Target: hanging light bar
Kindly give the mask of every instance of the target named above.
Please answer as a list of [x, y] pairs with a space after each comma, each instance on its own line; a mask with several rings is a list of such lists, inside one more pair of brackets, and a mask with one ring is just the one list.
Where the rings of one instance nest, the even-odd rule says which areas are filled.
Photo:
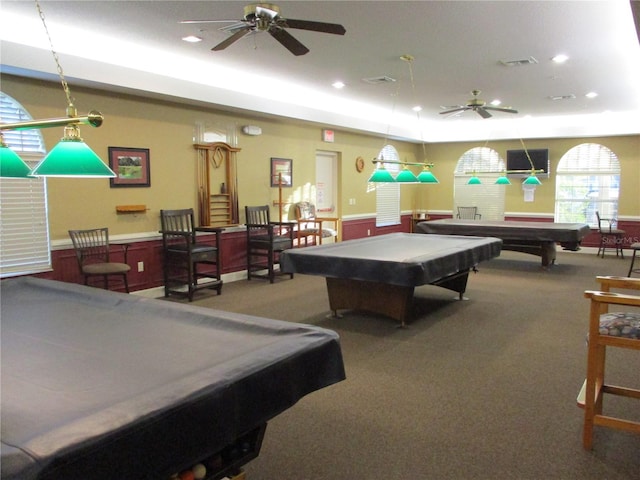
[[[374, 183], [440, 183], [430, 170], [433, 164], [416, 162], [408, 162], [377, 159], [371, 160], [377, 167], [367, 182]], [[390, 164], [399, 165], [403, 167], [400, 173], [394, 178], [392, 174], [385, 168], [385, 164]], [[423, 171], [417, 176], [407, 168], [409, 166], [419, 166], [423, 167]]]
[[[64, 135], [62, 139], [36, 167], [26, 176], [33, 177], [41, 176], [99, 178], [113, 178], [117, 175], [85, 144], [80, 136], [78, 124], [88, 124], [95, 127], [101, 126], [104, 117], [97, 111], [91, 111], [87, 116], [79, 117], [73, 104], [70, 90], [64, 76], [63, 71], [53, 45], [45, 20], [44, 14], [38, 1], [35, 0], [37, 10], [41, 19], [51, 47], [51, 51], [55, 61], [63, 89], [67, 99], [67, 117], [39, 120], [34, 120], [8, 124], [0, 124], [0, 130], [18, 130], [46, 128], [64, 126]], [[22, 161], [16, 153], [12, 155], [4, 150], [11, 150], [3, 143], [2, 150], [2, 176], [5, 177], [5, 169], [9, 177], [10, 166], [15, 163], [14, 155]]]

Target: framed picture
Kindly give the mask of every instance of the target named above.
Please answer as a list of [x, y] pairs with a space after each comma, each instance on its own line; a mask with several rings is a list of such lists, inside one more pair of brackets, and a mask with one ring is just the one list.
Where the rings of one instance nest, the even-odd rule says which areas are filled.
[[149, 149], [118, 147], [109, 147], [109, 167], [116, 173], [117, 177], [109, 179], [111, 188], [120, 187], [150, 187], [150, 162]]
[[292, 159], [275, 158], [271, 157], [271, 186], [276, 187], [280, 186], [287, 187], [292, 187]]

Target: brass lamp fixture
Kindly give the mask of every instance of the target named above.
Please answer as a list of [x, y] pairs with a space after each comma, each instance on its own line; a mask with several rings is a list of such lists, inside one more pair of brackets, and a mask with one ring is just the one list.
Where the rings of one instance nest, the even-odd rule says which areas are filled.
[[[115, 173], [85, 144], [80, 136], [78, 125], [83, 124], [99, 127], [103, 121], [103, 116], [98, 111], [92, 111], [86, 116], [78, 116], [76, 108], [73, 104], [71, 94], [60, 64], [58, 56], [54, 49], [40, 4], [35, 0], [36, 6], [48, 38], [61, 82], [67, 101], [66, 117], [0, 124], [0, 130], [14, 130], [37, 129], [64, 126], [64, 135], [61, 140], [33, 170], [25, 171], [26, 163], [2, 141], [0, 147], [1, 177], [25, 178], [42, 176], [46, 177], [103, 178], [117, 177]], [[17, 160], [21, 161], [25, 165], [20, 166]]]
[[[435, 165], [426, 161], [426, 153], [424, 141], [422, 141], [423, 156], [425, 161], [421, 162], [392, 161], [386, 160], [382, 157], [373, 159], [372, 162], [376, 167], [368, 182], [373, 183], [390, 183], [413, 184], [435, 184], [440, 183], [430, 169]], [[414, 99], [415, 99], [415, 85], [412, 67], [414, 57], [408, 54], [400, 56], [400, 59], [408, 63], [410, 76]], [[385, 168], [385, 164], [402, 165], [402, 169], [395, 177]], [[421, 166], [422, 170], [420, 174], [416, 176], [408, 167], [410, 166]], [[418, 121], [420, 123], [420, 108], [415, 109]]]
[[[522, 183], [524, 185], [532, 185], [536, 186], [542, 184], [536, 174], [545, 172], [543, 169], [536, 169], [531, 159], [528, 151], [522, 139], [520, 140], [527, 159], [532, 169], [516, 170], [504, 170], [501, 176], [496, 179], [495, 184], [502, 185], [511, 185], [511, 181], [507, 178], [507, 174], [515, 174], [530, 173]], [[472, 175], [466, 184], [471, 185], [477, 185], [481, 184], [481, 180], [477, 177], [477, 173], [496, 173], [487, 171], [483, 172], [471, 171], [473, 172], [464, 172]]]

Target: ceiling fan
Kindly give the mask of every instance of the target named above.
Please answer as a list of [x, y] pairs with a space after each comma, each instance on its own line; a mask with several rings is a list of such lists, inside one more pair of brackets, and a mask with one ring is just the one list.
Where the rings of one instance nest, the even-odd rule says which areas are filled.
[[258, 31], [266, 31], [293, 54], [297, 56], [308, 53], [309, 49], [287, 32], [287, 28], [299, 29], [331, 34], [344, 35], [346, 31], [342, 25], [337, 24], [304, 20], [286, 19], [280, 16], [280, 9], [277, 5], [268, 3], [257, 3], [244, 6], [244, 16], [242, 20], [184, 20], [179, 23], [235, 23], [221, 29], [232, 33], [229, 37], [212, 48], [213, 52], [223, 50], [248, 34]]
[[469, 99], [467, 104], [463, 106], [457, 106], [447, 110], [440, 112], [440, 114], [451, 114], [471, 110], [477, 113], [482, 117], [486, 119], [492, 117], [492, 116], [489, 110], [515, 114], [519, 112], [511, 108], [492, 106], [487, 106], [485, 101], [478, 98], [478, 94], [482, 93], [478, 90], [471, 91], [473, 98]]

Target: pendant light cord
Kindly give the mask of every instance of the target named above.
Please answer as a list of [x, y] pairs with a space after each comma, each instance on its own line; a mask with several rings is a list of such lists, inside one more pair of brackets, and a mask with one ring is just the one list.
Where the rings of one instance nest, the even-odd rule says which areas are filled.
[[37, 10], [40, 18], [42, 22], [48, 39], [52, 54], [57, 67], [57, 72], [60, 78], [61, 83], [67, 99], [68, 106], [75, 110], [68, 115], [76, 115], [75, 108], [73, 104], [73, 101], [69, 87], [64, 75], [62, 67], [60, 63], [58, 55], [55, 50], [53, 44], [45, 19], [44, 13], [38, 0], [35, 0]]

